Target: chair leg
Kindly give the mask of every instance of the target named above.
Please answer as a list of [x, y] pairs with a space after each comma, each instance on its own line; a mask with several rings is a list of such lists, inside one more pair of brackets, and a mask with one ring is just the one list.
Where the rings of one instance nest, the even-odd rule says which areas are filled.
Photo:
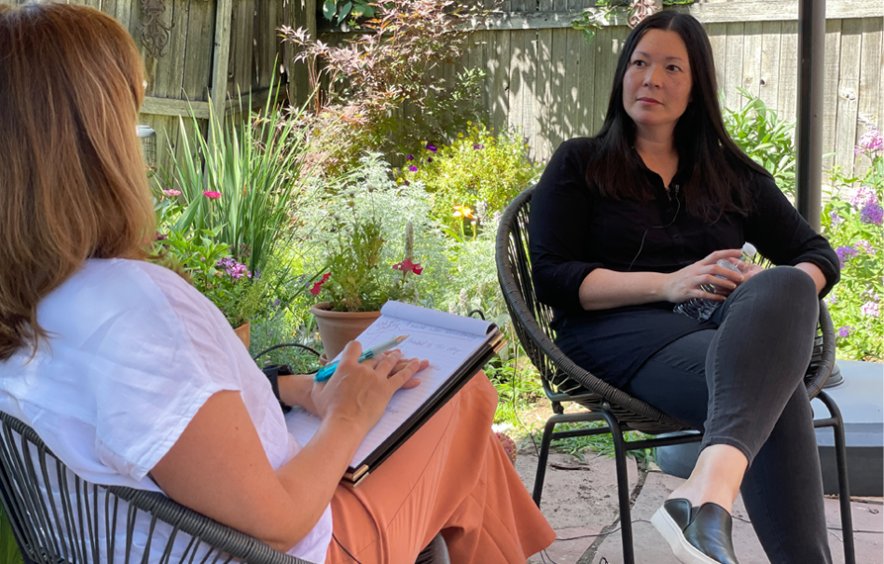
[[616, 470], [623, 551], [624, 564], [634, 564], [634, 554], [629, 485], [628, 479], [626, 450], [620, 425], [614, 416], [606, 411], [602, 411], [603, 414], [610, 429], [615, 449]]
[[826, 406], [831, 414], [834, 437], [837, 474], [838, 472], [839, 497], [845, 558], [845, 564], [856, 564], [855, 550], [850, 501], [845, 433], [843, 420], [840, 410], [835, 402], [824, 391], [817, 396]]
[[551, 442], [554, 429], [557, 423], [555, 416], [547, 420], [543, 433], [536, 474], [533, 495], [533, 499], [538, 507], [540, 506], [542, 491], [548, 459]]

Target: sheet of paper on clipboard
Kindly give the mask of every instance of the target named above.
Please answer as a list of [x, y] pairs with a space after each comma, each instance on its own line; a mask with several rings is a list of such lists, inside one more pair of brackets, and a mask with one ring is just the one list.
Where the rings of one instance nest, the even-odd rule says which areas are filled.
[[[442, 406], [473, 376], [484, 366], [505, 343], [496, 325], [476, 318], [466, 317], [392, 301], [382, 307], [380, 317], [356, 339], [366, 348], [401, 335], [409, 336], [399, 347], [404, 356], [430, 360], [430, 366], [418, 374], [422, 384], [414, 388], [396, 392], [379, 422], [368, 434], [356, 452], [344, 479], [356, 485], [376, 468]], [[306, 445], [319, 428], [321, 420], [301, 408], [294, 408], [286, 417], [288, 430], [301, 445]]]

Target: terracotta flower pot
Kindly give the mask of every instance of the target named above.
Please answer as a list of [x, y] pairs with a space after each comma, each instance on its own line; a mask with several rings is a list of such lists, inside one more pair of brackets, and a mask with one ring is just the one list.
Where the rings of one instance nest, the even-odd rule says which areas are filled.
[[[331, 311], [331, 302], [324, 302], [312, 306], [310, 312], [315, 315], [327, 358], [332, 359], [340, 353], [348, 342], [353, 340], [381, 315], [379, 311], [367, 312], [339, 312]], [[368, 347], [372, 344], [363, 344]]]
[[250, 322], [246, 322], [246, 323], [234, 329], [234, 331], [239, 339], [243, 342], [244, 346], [248, 349], [250, 345]]

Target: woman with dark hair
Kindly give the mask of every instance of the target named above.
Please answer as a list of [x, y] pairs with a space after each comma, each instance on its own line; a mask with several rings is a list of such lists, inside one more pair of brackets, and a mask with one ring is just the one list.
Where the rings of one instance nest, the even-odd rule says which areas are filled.
[[[568, 140], [555, 152], [533, 196], [530, 221], [532, 269], [537, 297], [554, 308], [558, 345], [573, 360], [596, 376], [706, 433], [694, 471], [657, 512], [652, 521], [683, 563], [736, 564], [731, 538], [731, 507], [740, 490], [762, 545], [773, 563], [830, 563], [819, 458], [803, 376], [810, 359], [818, 314], [818, 301], [839, 279], [839, 261], [827, 242], [804, 221], [778, 189], [769, 174], [737, 148], [722, 125], [710, 40], [694, 17], [665, 10], [642, 21], [629, 36], [620, 55], [605, 122], [595, 137]], [[674, 306], [697, 297], [721, 304], [708, 320], [701, 321], [673, 311]], [[742, 244], [749, 241], [777, 266], [767, 270], [740, 262]], [[740, 267], [739, 273], [715, 263], [723, 259]]]
[[[454, 562], [509, 564], [547, 547], [556, 536], [532, 501], [490, 427], [498, 398], [488, 379], [479, 373], [356, 490], [340, 483], [355, 451], [398, 390], [419, 385], [413, 377], [427, 362], [402, 359], [398, 350], [359, 364], [360, 343], [349, 343], [334, 377], [322, 384], [303, 374], [280, 378], [278, 398], [218, 309], [177, 274], [145, 260], [155, 231], [153, 207], [135, 129], [144, 93], [144, 65], [131, 36], [113, 18], [85, 6], [45, 3], [13, 8], [0, 4], [0, 351], [0, 409], [32, 426], [51, 450], [75, 475], [94, 484], [117, 485], [159, 492], [219, 522], [258, 538], [272, 547], [315, 562], [413, 563], [421, 550], [441, 530]], [[154, 562], [200, 562], [204, 555], [188, 545], [188, 536], [140, 511], [132, 531], [126, 531], [127, 507], [107, 509], [98, 488], [94, 519], [96, 562], [140, 561], [143, 548], [175, 538], [169, 555], [153, 550]], [[311, 442], [301, 446], [288, 431], [278, 401], [304, 407], [323, 420]], [[68, 485], [47, 478], [47, 496], [67, 495], [83, 485], [68, 474]]]

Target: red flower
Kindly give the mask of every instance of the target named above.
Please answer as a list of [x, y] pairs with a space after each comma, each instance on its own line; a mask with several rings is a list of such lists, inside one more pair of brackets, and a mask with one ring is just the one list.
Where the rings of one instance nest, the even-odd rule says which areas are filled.
[[412, 272], [417, 275], [421, 274], [423, 270], [419, 263], [413, 263], [410, 259], [406, 259], [401, 262], [393, 265], [393, 268], [405, 272]]
[[322, 285], [331, 277], [331, 273], [324, 274], [319, 282], [314, 283], [309, 291], [315, 296], [319, 294], [321, 290]]
[[203, 191], [204, 195], [208, 198], [214, 200], [219, 199], [221, 198], [221, 194], [219, 192], [213, 191]]

